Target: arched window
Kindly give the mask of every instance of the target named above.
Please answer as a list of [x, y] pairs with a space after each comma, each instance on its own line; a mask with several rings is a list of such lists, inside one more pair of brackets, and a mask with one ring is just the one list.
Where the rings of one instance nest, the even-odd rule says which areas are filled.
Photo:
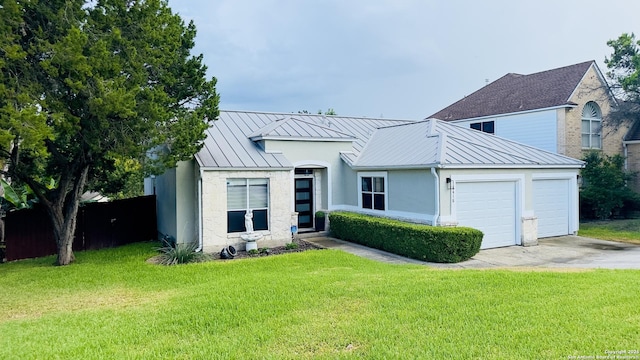
[[582, 113], [581, 131], [582, 135], [582, 148], [587, 149], [601, 149], [602, 147], [601, 137], [602, 121], [602, 114], [600, 108], [596, 103], [591, 101], [585, 104]]

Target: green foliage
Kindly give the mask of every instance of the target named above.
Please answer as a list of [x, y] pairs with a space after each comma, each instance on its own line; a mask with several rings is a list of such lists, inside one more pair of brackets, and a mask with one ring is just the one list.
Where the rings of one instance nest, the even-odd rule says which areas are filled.
[[584, 218], [601, 219], [608, 219], [625, 213], [627, 208], [633, 210], [637, 205], [639, 201], [638, 195], [628, 188], [627, 183], [634, 175], [624, 171], [624, 159], [621, 155], [608, 156], [596, 151], [591, 151], [585, 155], [584, 160], [586, 165], [582, 172], [583, 185], [580, 191], [580, 213]]
[[158, 262], [163, 265], [174, 265], [206, 261], [210, 259], [208, 255], [202, 252], [195, 252], [196, 244], [192, 243], [181, 243], [174, 246], [167, 246], [157, 249], [161, 253], [158, 257]]
[[[215, 90], [216, 78], [207, 79], [202, 55], [191, 56], [197, 30], [192, 22], [187, 24], [169, 8], [166, 0], [103, 0], [97, 1], [67, 0], [63, 1], [3, 1], [0, 13], [0, 162], [8, 164], [7, 176], [28, 185], [51, 215], [59, 247], [70, 242], [75, 217], [79, 198], [86, 188], [117, 197], [138, 193], [141, 189], [132, 186], [143, 174], [158, 173], [182, 160], [188, 159], [201, 148], [206, 128], [217, 118], [219, 97]], [[56, 179], [56, 188], [48, 189], [45, 183], [51, 178]]]
[[346, 212], [333, 212], [329, 214], [332, 235], [340, 239], [354, 242], [396, 254], [423, 261], [453, 263], [467, 260], [479, 252], [483, 236], [483, 232], [475, 229], [464, 227], [449, 228], [445, 227], [436, 227], [409, 223], [396, 220]]
[[617, 39], [608, 41], [607, 45], [612, 48], [613, 52], [610, 57], [605, 58], [605, 62], [609, 70], [606, 75], [610, 80], [610, 88], [620, 100], [606, 121], [611, 122], [615, 124], [625, 122], [640, 122], [640, 41], [637, 41], [634, 34], [623, 33]]
[[256, 249], [252, 249], [246, 252], [251, 256], [255, 256], [261, 253]]
[[298, 249], [299, 247], [299, 245], [297, 243], [293, 242], [289, 243], [288, 242], [285, 246], [285, 249], [288, 250]]
[[271, 251], [269, 248], [265, 247], [266, 248], [259, 248], [258, 250], [260, 254], [264, 254], [268, 255], [272, 252]]
[[317, 218], [325, 218], [326, 214], [324, 211], [316, 211], [315, 216]]

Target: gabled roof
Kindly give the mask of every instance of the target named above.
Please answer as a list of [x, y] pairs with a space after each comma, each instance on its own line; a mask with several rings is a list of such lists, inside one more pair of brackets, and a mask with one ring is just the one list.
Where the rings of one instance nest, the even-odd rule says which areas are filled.
[[636, 120], [625, 136], [623, 140], [625, 142], [635, 142], [640, 141], [640, 121]]
[[570, 102], [571, 97], [590, 67], [594, 66], [599, 74], [594, 60], [528, 75], [510, 73], [491, 83], [451, 105], [428, 117], [448, 121], [476, 118], [487, 116], [505, 114], [531, 110], [576, 105]]
[[421, 168], [436, 167], [443, 168], [466, 167], [501, 168], [508, 167], [531, 168], [547, 167], [578, 168], [583, 167], [583, 162], [578, 160], [512, 141], [479, 131], [451, 124], [435, 119], [378, 129], [371, 138], [363, 151], [357, 156], [346, 153], [342, 154], [342, 159], [354, 168], [366, 169], [381, 168]]
[[[311, 141], [315, 140], [326, 141], [354, 141], [355, 137], [321, 125], [289, 116], [278, 120], [271, 123], [251, 134], [249, 138], [254, 141], [267, 139], [280, 140], [306, 140]], [[323, 119], [323, 122], [330, 126], [330, 120]]]
[[407, 120], [397, 120], [356, 117], [328, 116], [309, 114], [274, 113], [242, 111], [220, 111], [219, 117], [206, 132], [207, 136], [200, 151], [195, 156], [198, 163], [201, 167], [208, 169], [290, 169], [294, 166], [283, 154], [265, 151], [260, 145], [258, 140], [268, 140], [273, 139], [284, 140], [329, 141], [352, 141], [352, 153], [359, 154], [367, 141], [376, 128], [411, 122]]

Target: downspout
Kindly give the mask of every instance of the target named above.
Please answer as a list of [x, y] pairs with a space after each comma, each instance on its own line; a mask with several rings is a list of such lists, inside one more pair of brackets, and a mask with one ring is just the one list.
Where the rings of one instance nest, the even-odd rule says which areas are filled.
[[199, 252], [203, 250], [203, 223], [202, 219], [203, 217], [202, 212], [203, 214], [202, 201], [202, 177], [203, 173], [202, 169], [199, 169], [199, 173], [200, 175], [198, 181], [197, 187], [197, 191], [198, 221], [198, 246], [194, 251]]
[[434, 167], [431, 167], [431, 173], [434, 177], [436, 186], [435, 187], [435, 204], [436, 206], [434, 214], [434, 218], [432, 222], [432, 226], [436, 226], [438, 225], [440, 202], [439, 191], [440, 185], [439, 181], [439, 177]]

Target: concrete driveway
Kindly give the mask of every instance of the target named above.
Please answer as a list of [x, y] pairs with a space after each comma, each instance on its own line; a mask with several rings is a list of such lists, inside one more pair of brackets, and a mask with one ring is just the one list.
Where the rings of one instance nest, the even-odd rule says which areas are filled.
[[468, 268], [472, 269], [513, 267], [522, 268], [595, 268], [618, 269], [640, 269], [640, 246], [636, 245], [575, 236], [558, 237], [539, 240], [539, 245], [528, 247], [516, 246], [483, 250], [467, 261], [455, 264], [444, 264], [424, 262], [406, 258], [393, 254], [332, 238], [310, 238], [305, 240], [327, 248], [333, 248], [338, 249], [374, 260], [392, 263], [402, 263], [421, 264], [441, 268]]

